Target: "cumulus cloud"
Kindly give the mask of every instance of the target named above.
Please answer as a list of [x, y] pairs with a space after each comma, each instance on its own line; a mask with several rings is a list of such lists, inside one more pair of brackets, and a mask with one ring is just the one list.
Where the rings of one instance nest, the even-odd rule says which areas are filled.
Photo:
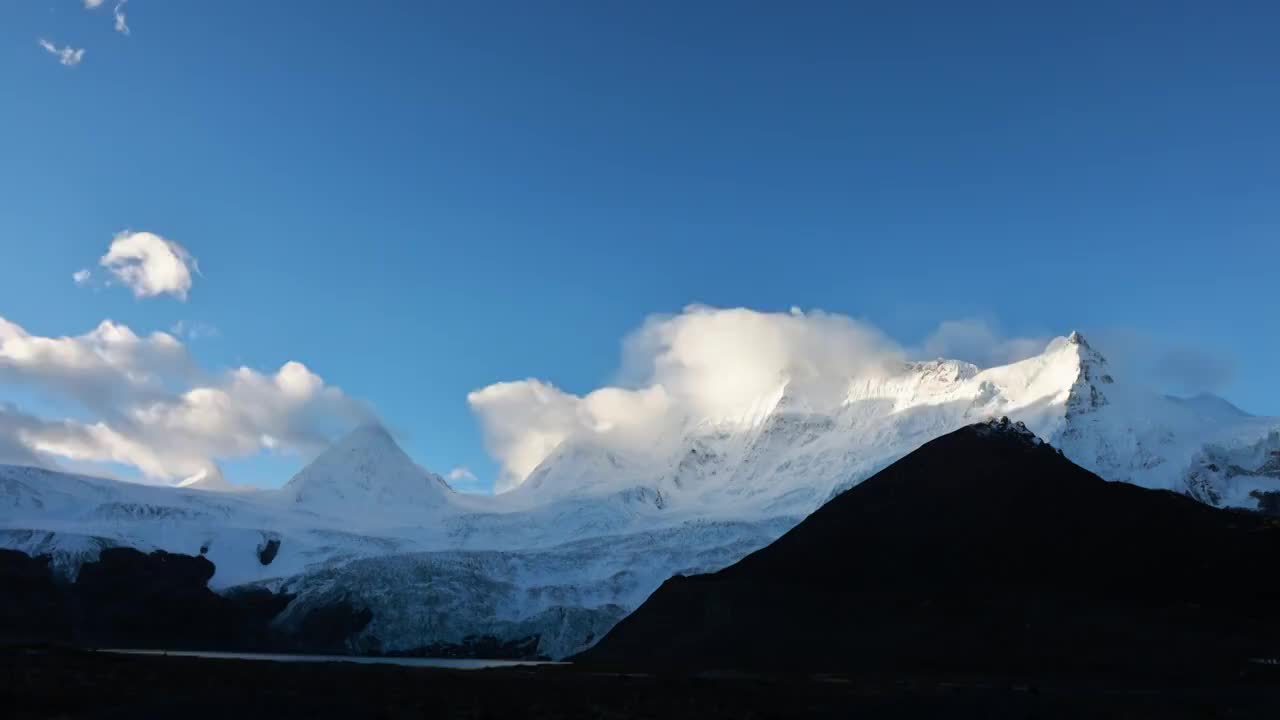
[[976, 318], [944, 321], [926, 338], [920, 354], [928, 358], [940, 357], [967, 361], [984, 368], [1007, 364], [1040, 354], [1051, 338], [1046, 336], [1028, 337], [1006, 337], [988, 321]]
[[494, 488], [501, 492], [519, 485], [556, 447], [570, 438], [606, 443], [618, 447], [648, 448], [673, 440], [689, 422], [747, 422], [773, 407], [785, 386], [789, 399], [819, 410], [842, 400], [842, 383], [855, 376], [888, 371], [904, 358], [901, 349], [874, 327], [846, 316], [815, 312], [764, 313], [751, 310], [690, 306], [677, 315], [653, 316], [624, 341], [620, 383], [578, 396], [536, 379], [498, 383], [469, 393], [468, 402], [482, 425], [489, 450], [501, 463], [501, 474]]
[[182, 344], [171, 335], [160, 331], [141, 338], [126, 326], [105, 320], [92, 330], [79, 336], [48, 337], [31, 334], [15, 323], [0, 316], [0, 382], [43, 389], [64, 399], [73, 400], [97, 413], [110, 413], [128, 399], [149, 398], [162, 395], [173, 385], [192, 381], [199, 370]]
[[123, 231], [115, 236], [106, 254], [100, 260], [100, 265], [109, 271], [133, 291], [136, 297], [144, 298], [167, 294], [185, 301], [192, 284], [192, 270], [198, 272], [198, 264], [186, 249], [177, 243], [150, 232]]
[[113, 10], [114, 24], [115, 31], [125, 35], [130, 35], [130, 29], [127, 24], [127, 19], [124, 10], [127, 0], [118, 0]]
[[84, 285], [88, 283], [92, 274], [90, 270], [86, 269], [80, 269], [72, 274], [72, 279], [76, 285]]
[[37, 456], [84, 462], [110, 462], [131, 466], [153, 480], [172, 481], [217, 474], [218, 460], [250, 456], [268, 450], [308, 454], [319, 451], [335, 433], [374, 418], [368, 406], [345, 395], [300, 362], [287, 362], [274, 372], [264, 373], [245, 367], [210, 374], [197, 365], [179, 340], [163, 331], [140, 337], [128, 327], [107, 321], [81, 336], [45, 337], [31, 334], [18, 325], [0, 317], [0, 382], [40, 390], [81, 407], [92, 417], [45, 420], [9, 412], [0, 430], [12, 455], [14, 443]]
[[82, 48], [74, 48], [67, 46], [60, 48], [50, 41], [41, 37], [37, 43], [45, 50], [52, 55], [56, 57], [61, 64], [68, 67], [73, 67], [79, 65], [82, 61], [86, 50]]

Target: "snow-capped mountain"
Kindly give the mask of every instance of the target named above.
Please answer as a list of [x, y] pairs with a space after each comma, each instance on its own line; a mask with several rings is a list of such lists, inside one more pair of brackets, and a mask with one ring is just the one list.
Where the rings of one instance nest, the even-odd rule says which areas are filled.
[[[1077, 333], [1053, 341], [1040, 356], [984, 371], [968, 363], [946, 360], [910, 363], [893, 372], [850, 379], [835, 409], [815, 410], [783, 382], [766, 410], [741, 419], [703, 421], [691, 424], [674, 450], [642, 458], [597, 444], [563, 445], [538, 467], [517, 493], [561, 498], [571, 494], [598, 496], [625, 492], [647, 498], [674, 515], [753, 517], [808, 514], [828, 499], [929, 440], [963, 426], [993, 417], [1010, 416], [1059, 448], [1075, 462], [1108, 479], [1189, 493], [1214, 504], [1256, 508], [1257, 482], [1243, 478], [1265, 477], [1264, 459], [1244, 459], [1239, 472], [1206, 476], [1201, 455], [1254, 447], [1280, 428], [1280, 419], [1251, 417], [1212, 395], [1180, 400], [1115, 381], [1103, 356]], [[1203, 491], [1205, 482], [1213, 488], [1212, 497]]]
[[382, 426], [368, 425], [356, 429], [310, 463], [283, 487], [283, 495], [297, 505], [319, 514], [326, 514], [356, 526], [383, 525], [394, 518], [419, 519], [447, 505], [453, 492], [444, 479], [419, 467], [402, 450]]
[[1182, 492], [1213, 505], [1269, 509], [1280, 505], [1280, 419], [1253, 417], [1210, 395], [1181, 400], [1154, 393], [1112, 375], [1105, 358], [1074, 332], [1028, 360], [987, 369], [952, 360], [915, 362], [855, 377], [820, 395], [780, 378], [777, 388], [751, 404], [752, 411], [732, 417], [690, 418], [652, 448], [614, 447], [603, 439], [567, 441], [553, 451], [516, 490], [495, 497], [455, 493], [442, 478], [418, 467], [380, 426], [359, 428], [317, 458], [279, 490], [229, 493], [145, 486], [12, 466], [0, 466], [0, 546], [52, 555], [69, 572], [104, 546], [121, 545], [207, 555], [216, 565], [215, 588], [260, 582], [298, 594], [287, 616], [341, 596], [376, 610], [373, 624], [351, 644], [354, 649], [404, 650], [486, 633], [508, 640], [538, 635], [540, 652], [558, 656], [590, 644], [673, 573], [714, 571], [767, 544], [833, 497], [934, 438], [988, 418], [1009, 416], [1063, 451], [1068, 458], [1105, 478]]

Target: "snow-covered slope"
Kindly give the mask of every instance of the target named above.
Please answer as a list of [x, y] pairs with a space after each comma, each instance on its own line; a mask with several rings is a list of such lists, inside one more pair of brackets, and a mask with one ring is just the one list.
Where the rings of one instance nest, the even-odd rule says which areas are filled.
[[1253, 417], [1212, 396], [1169, 398], [1112, 376], [1104, 357], [1077, 334], [1053, 341], [1040, 356], [990, 370], [951, 360], [909, 363], [888, 371], [848, 378], [837, 393], [820, 396], [786, 382], [752, 403], [753, 411], [731, 418], [693, 418], [669, 431], [675, 440], [647, 449], [613, 447], [601, 440], [564, 443], [548, 456], [519, 489], [496, 497], [456, 494], [441, 478], [418, 467], [381, 427], [361, 427], [311, 463], [279, 490], [231, 493], [143, 486], [13, 466], [0, 466], [0, 546], [51, 553], [69, 572], [102, 547], [121, 544], [208, 556], [217, 564], [216, 588], [252, 582], [290, 588], [302, 609], [340, 595], [376, 609], [375, 620], [355, 648], [393, 650], [453, 641], [468, 634], [494, 634], [508, 640], [538, 634], [543, 652], [557, 656], [588, 644], [674, 572], [715, 570], [766, 544], [831, 498], [935, 437], [989, 418], [1010, 416], [1087, 468], [1108, 479], [1179, 491], [1211, 504], [1255, 508], [1280, 505], [1280, 419]]

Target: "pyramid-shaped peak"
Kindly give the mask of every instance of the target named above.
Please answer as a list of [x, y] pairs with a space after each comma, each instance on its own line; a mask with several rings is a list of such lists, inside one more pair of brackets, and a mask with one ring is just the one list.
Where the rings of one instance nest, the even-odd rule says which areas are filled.
[[1096, 375], [1101, 382], [1110, 383], [1111, 379], [1106, 373], [1107, 359], [1087, 341], [1083, 334], [1078, 331], [1072, 331], [1066, 338], [1062, 347], [1072, 349], [1079, 357], [1081, 366], [1086, 369], [1086, 375], [1088, 369], [1097, 369]]
[[372, 505], [403, 508], [441, 505], [451, 490], [440, 477], [424, 470], [412, 461], [381, 424], [371, 423], [356, 428], [326, 450], [291, 479], [285, 487], [295, 503], [327, 506], [336, 511], [342, 510], [353, 511]]

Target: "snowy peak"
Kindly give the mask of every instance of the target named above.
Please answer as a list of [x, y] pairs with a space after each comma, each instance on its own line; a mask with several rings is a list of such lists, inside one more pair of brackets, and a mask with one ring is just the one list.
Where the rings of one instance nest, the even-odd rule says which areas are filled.
[[1070, 390], [1067, 404], [1068, 414], [1081, 414], [1096, 410], [1108, 404], [1108, 399], [1103, 387], [1114, 383], [1105, 357], [1090, 345], [1081, 333], [1074, 331], [1067, 338], [1063, 352], [1073, 353], [1078, 364], [1078, 374]]
[[284, 488], [284, 494], [297, 504], [344, 515], [376, 507], [388, 510], [444, 506], [452, 490], [443, 479], [422, 469], [411, 460], [381, 425], [366, 425], [354, 430], [323, 453], [291, 479]]

